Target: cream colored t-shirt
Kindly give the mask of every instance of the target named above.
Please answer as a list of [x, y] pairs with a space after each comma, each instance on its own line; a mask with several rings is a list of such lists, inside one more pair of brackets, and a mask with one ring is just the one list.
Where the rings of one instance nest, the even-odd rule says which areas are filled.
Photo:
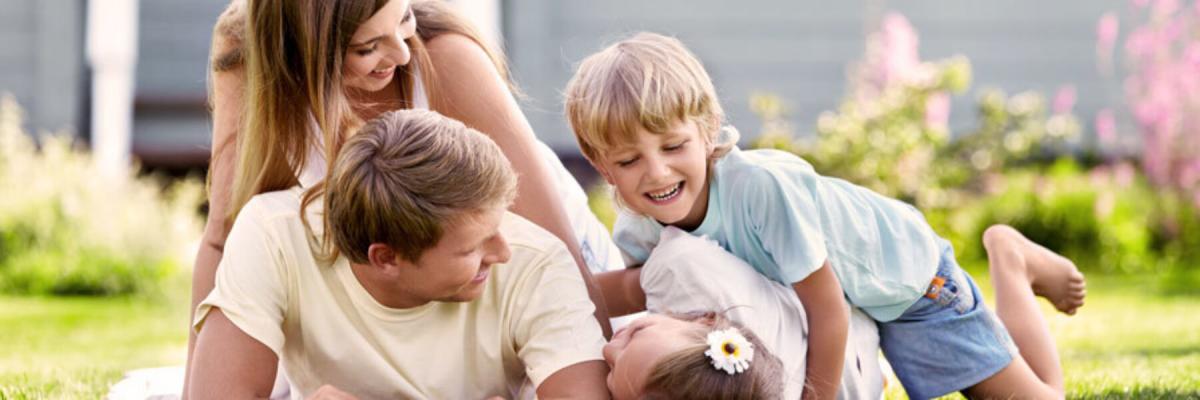
[[[361, 398], [481, 399], [496, 395], [512, 398], [530, 394], [520, 392], [529, 379], [535, 387], [556, 371], [580, 362], [600, 360], [604, 340], [582, 280], [567, 249], [554, 236], [510, 212], [500, 226], [513, 254], [507, 264], [494, 266], [481, 298], [467, 303], [435, 302], [411, 309], [392, 309], [381, 305], [363, 289], [343, 256], [330, 263], [318, 262], [310, 248], [310, 239], [299, 217], [300, 188], [255, 196], [241, 211], [228, 238], [213, 292], [198, 307], [193, 327], [199, 332], [210, 309], [217, 307], [241, 330], [278, 354], [291, 381], [293, 398], [307, 397], [323, 384], [330, 384]], [[321, 222], [316, 206], [310, 207], [309, 221], [319, 235]]]

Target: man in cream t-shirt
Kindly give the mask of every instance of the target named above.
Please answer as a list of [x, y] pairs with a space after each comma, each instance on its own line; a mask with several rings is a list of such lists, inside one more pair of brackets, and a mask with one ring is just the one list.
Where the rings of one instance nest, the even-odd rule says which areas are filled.
[[229, 236], [213, 292], [200, 304], [194, 325], [198, 332], [190, 396], [198, 398], [264, 397], [271, 391], [276, 365], [282, 365], [291, 381], [293, 397], [422, 398], [471, 399], [528, 397], [533, 389], [540, 398], [607, 398], [603, 380], [608, 371], [600, 355], [604, 341], [581, 277], [566, 249], [552, 234], [505, 210], [515, 192], [516, 177], [495, 144], [480, 133], [430, 111], [411, 110], [389, 113], [369, 123], [346, 144], [338, 157], [323, 195], [314, 195], [308, 204], [300, 188], [257, 195], [242, 209]]

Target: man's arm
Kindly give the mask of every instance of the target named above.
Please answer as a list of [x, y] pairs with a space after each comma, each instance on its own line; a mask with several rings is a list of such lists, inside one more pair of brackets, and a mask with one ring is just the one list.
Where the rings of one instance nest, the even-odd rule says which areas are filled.
[[808, 318], [810, 330], [808, 347], [805, 389], [802, 398], [806, 400], [815, 399], [834, 399], [837, 394], [842, 373], [849, 325], [849, 310], [843, 297], [843, 292], [828, 260], [821, 267], [802, 280], [793, 284], [793, 288], [800, 299]]
[[641, 268], [638, 266], [625, 269], [603, 272], [595, 275], [596, 281], [605, 300], [610, 317], [615, 317], [627, 315], [646, 310], [646, 296], [641, 286]]
[[270, 348], [248, 335], [235, 325], [218, 309], [214, 308], [209, 313], [197, 337], [196, 344], [192, 357], [189, 384], [189, 398], [198, 400], [209, 399], [266, 399], [270, 396], [275, 378], [278, 361], [277, 356]]
[[536, 390], [538, 399], [609, 399], [610, 395], [605, 383], [609, 369], [604, 361], [595, 360], [578, 363], [559, 370], [546, 378]]

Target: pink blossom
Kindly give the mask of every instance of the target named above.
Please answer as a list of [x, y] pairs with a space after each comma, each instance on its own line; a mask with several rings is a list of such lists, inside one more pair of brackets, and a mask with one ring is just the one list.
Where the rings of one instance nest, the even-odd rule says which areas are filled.
[[1180, 5], [1178, 0], [1156, 0], [1152, 10], [1155, 17], [1160, 18], [1168, 16], [1174, 13], [1178, 10]]
[[1106, 108], [1098, 112], [1095, 118], [1095, 126], [1097, 137], [1103, 145], [1111, 145], [1115, 144], [1117, 138], [1116, 129], [1116, 124], [1115, 119], [1111, 110]]
[[936, 93], [929, 96], [926, 101], [925, 114], [925, 124], [930, 128], [943, 130], [947, 129], [950, 112], [950, 101], [949, 96], [944, 93]]
[[1177, 184], [1182, 188], [1200, 188], [1196, 185], [1200, 184], [1200, 159], [1195, 159], [1188, 166], [1184, 168], [1180, 174]]
[[1138, 59], [1144, 58], [1153, 53], [1154, 49], [1154, 32], [1148, 28], [1144, 27], [1139, 27], [1129, 34], [1125, 43], [1125, 51], [1131, 57]]
[[1134, 105], [1134, 117], [1141, 126], [1146, 128], [1155, 126], [1165, 119], [1166, 110], [1164, 105], [1157, 101], [1151, 100], [1144, 100]]
[[[1188, 45], [1184, 51], [1181, 60], [1184, 66], [1190, 69], [1190, 71], [1184, 71], [1190, 74], [1200, 74], [1200, 41], [1196, 41]], [[1199, 0], [1196, 4], [1200, 4]]]
[[1076, 88], [1072, 85], [1063, 85], [1057, 91], [1052, 102], [1052, 109], [1055, 114], [1065, 114], [1070, 113], [1076, 101]]
[[1130, 164], [1126, 162], [1121, 162], [1114, 167], [1113, 174], [1118, 187], [1122, 188], [1126, 188], [1132, 185], [1136, 172], [1135, 168]]
[[1111, 66], [1114, 46], [1119, 32], [1119, 21], [1115, 12], [1107, 12], [1098, 21], [1096, 30], [1097, 40], [1097, 56], [1106, 69]]
[[1091, 184], [1096, 187], [1100, 187], [1105, 185], [1109, 183], [1111, 176], [1109, 168], [1101, 166], [1102, 167], [1096, 167], [1089, 171], [1089, 180]]
[[893, 12], [886, 15], [882, 22], [881, 35], [883, 58], [883, 80], [885, 84], [903, 79], [916, 68], [919, 63], [918, 51], [919, 41], [917, 34], [907, 19], [901, 14]]

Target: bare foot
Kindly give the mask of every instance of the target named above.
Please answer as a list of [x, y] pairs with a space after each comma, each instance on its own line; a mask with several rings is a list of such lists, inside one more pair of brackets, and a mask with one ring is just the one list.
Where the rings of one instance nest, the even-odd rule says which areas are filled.
[[1011, 227], [1004, 225], [996, 225], [988, 228], [983, 237], [991, 252], [993, 248], [1003, 246], [1020, 254], [1026, 275], [1030, 282], [1034, 294], [1047, 299], [1060, 312], [1072, 315], [1083, 305], [1086, 294], [1086, 280], [1072, 261], [1028, 239]]

